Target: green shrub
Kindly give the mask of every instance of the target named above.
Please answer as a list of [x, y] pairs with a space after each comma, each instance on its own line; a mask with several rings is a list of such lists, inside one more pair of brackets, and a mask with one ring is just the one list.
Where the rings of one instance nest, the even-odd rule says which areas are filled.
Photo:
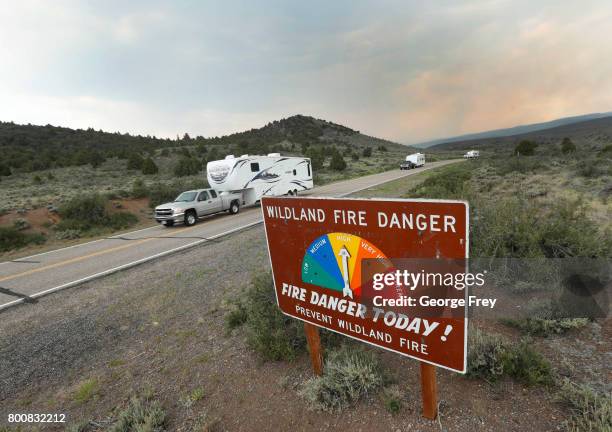
[[514, 149], [515, 154], [525, 156], [530, 156], [534, 154], [536, 149], [538, 145], [536, 142], [528, 140], [522, 140], [516, 145], [515, 150]]
[[157, 166], [153, 160], [152, 161], [151, 157], [147, 157], [144, 161], [142, 165], [142, 173], [146, 175], [150, 175], [157, 174], [159, 170]]
[[365, 147], [362, 152], [363, 157], [371, 157], [372, 155], [372, 148], [370, 147]]
[[25, 233], [12, 226], [10, 227], [5, 226], [0, 228], [0, 252], [4, 252], [19, 248], [24, 247], [30, 244], [41, 244], [46, 241], [46, 237], [40, 233]]
[[143, 198], [148, 196], [149, 195], [149, 191], [144, 182], [141, 178], [136, 178], [132, 186], [131, 194], [130, 195], [135, 198]]
[[57, 232], [78, 232], [83, 233], [94, 228], [104, 228], [121, 229], [126, 228], [136, 223], [139, 219], [134, 215], [127, 212], [121, 212], [110, 214], [106, 209], [107, 199], [99, 194], [92, 195], [74, 198], [60, 208], [58, 213], [62, 216], [62, 220], [57, 224], [55, 228]]
[[477, 329], [474, 329], [469, 332], [467, 375], [472, 377], [483, 378], [490, 381], [494, 381], [504, 375], [504, 359], [509, 348], [509, 344], [500, 336], [495, 334], [489, 334]]
[[250, 286], [245, 295], [245, 305], [247, 314], [246, 329], [247, 341], [250, 347], [267, 360], [291, 360], [299, 353], [303, 351], [306, 343], [302, 323], [281, 313], [276, 303], [272, 278], [270, 273], [263, 273], [254, 277]]
[[77, 221], [83, 221], [83, 223], [94, 225], [103, 225], [107, 219], [106, 206], [107, 200], [102, 196], [98, 194], [93, 194], [73, 198], [59, 208], [59, 213], [62, 218]]
[[238, 303], [226, 316], [226, 325], [229, 330], [239, 327], [246, 323], [248, 316], [247, 310], [242, 303]]
[[612, 239], [606, 232], [601, 232], [596, 224], [587, 217], [584, 207], [579, 202], [559, 200], [544, 212], [538, 204], [517, 198], [496, 201], [472, 201], [470, 235], [470, 256], [477, 257], [533, 258], [538, 257], [556, 258], [569, 257], [608, 257], [612, 251]]
[[603, 394], [595, 391], [585, 384], [581, 385], [573, 383], [566, 379], [563, 383], [559, 392], [558, 397], [561, 403], [567, 407], [571, 413], [571, 417], [569, 421], [566, 425], [567, 430], [579, 432], [586, 431], [612, 431], [612, 394]]
[[77, 239], [81, 237], [83, 232], [79, 229], [71, 229], [67, 228], [60, 231], [56, 231], [55, 235], [57, 239], [64, 240], [68, 240]]
[[383, 371], [374, 353], [360, 349], [345, 346], [338, 350], [330, 351], [325, 362], [323, 375], [308, 380], [300, 391], [301, 395], [308, 401], [312, 408], [331, 412], [340, 411], [354, 403], [365, 395], [381, 388], [385, 382]]
[[563, 154], [567, 154], [572, 153], [576, 151], [576, 145], [572, 142], [570, 138], [566, 137], [562, 140], [561, 146], [561, 150]]
[[347, 164], [343, 157], [339, 154], [340, 153], [335, 152], [332, 157], [330, 163], [330, 168], [335, 171], [342, 171], [346, 169], [347, 168]]
[[522, 333], [535, 336], [541, 336], [545, 337], [556, 334], [562, 334], [572, 330], [582, 328], [589, 323], [589, 318], [570, 318], [568, 314], [564, 312], [560, 304], [549, 299], [532, 302], [528, 304], [525, 312], [528, 317], [524, 318], [510, 319], [503, 320], [506, 324], [519, 329]]
[[5, 163], [0, 163], [0, 176], [9, 176], [11, 175], [11, 171], [10, 167], [4, 164]]
[[545, 257], [553, 258], [576, 257], [608, 257], [612, 251], [612, 237], [600, 231], [598, 226], [588, 218], [585, 208], [580, 201], [559, 200], [546, 215], [538, 220], [539, 236], [539, 245]]
[[547, 166], [538, 158], [524, 158], [517, 156], [508, 156], [510, 157], [495, 159], [489, 162], [498, 175], [503, 176], [514, 173], [528, 173], [543, 169]]
[[[612, 154], [612, 144], [607, 144], [607, 145], [603, 147], [600, 151], [599, 155], [603, 157], [607, 156]], [[6, 175], [10, 175], [10, 173]], [[1, 173], [0, 175], [2, 175]]]
[[189, 394], [182, 397], [179, 402], [182, 406], [189, 409], [197, 402], [204, 397], [204, 388], [199, 387], [192, 390]]
[[510, 376], [528, 385], [546, 385], [552, 383], [552, 369], [550, 364], [541, 354], [534, 350], [527, 341], [523, 341], [513, 346], [511, 350], [506, 357], [504, 364], [505, 373]]
[[311, 159], [312, 170], [316, 171], [322, 169], [325, 159], [325, 157], [321, 151], [315, 147], [311, 146], [312, 147], [308, 147], [305, 153], [305, 156]]
[[446, 167], [432, 174], [410, 192], [410, 197], [443, 198], [462, 198], [467, 195], [469, 188], [469, 181], [472, 175], [472, 168], [467, 164], [459, 164]]
[[612, 169], [609, 160], [605, 160], [601, 158], [587, 158], [579, 161], [576, 165], [576, 171], [578, 175], [583, 177], [590, 178], [596, 178], [612, 174]]
[[192, 157], [184, 156], [179, 159], [173, 171], [176, 176], [180, 177], [199, 174], [201, 172], [202, 168], [201, 162], [197, 159]]
[[398, 388], [395, 387], [387, 389], [383, 392], [383, 399], [384, 405], [387, 411], [393, 415], [396, 415], [401, 410], [402, 404], [402, 396], [401, 392]]
[[94, 398], [98, 395], [99, 391], [99, 385], [97, 379], [91, 379], [85, 381], [80, 384], [74, 395], [75, 402], [80, 403], [84, 403]]
[[470, 331], [468, 347], [468, 376], [480, 378], [493, 382], [504, 376], [508, 376], [518, 380], [528, 385], [548, 384], [552, 383], [552, 373], [550, 363], [540, 354], [536, 351], [525, 341], [515, 344], [509, 342], [499, 335], [489, 334], [477, 329]]
[[137, 153], [133, 153], [129, 155], [127, 163], [127, 169], [130, 170], [141, 170], [143, 166], [144, 161], [142, 157], [138, 154]]
[[27, 229], [31, 227], [31, 225], [26, 221], [28, 220], [21, 218], [17, 218], [13, 223], [14, 228], [20, 231], [26, 230]]
[[117, 422], [110, 427], [109, 432], [150, 432], [163, 431], [166, 421], [166, 414], [161, 405], [158, 401], [152, 401], [146, 398], [133, 397], [126, 408], [119, 412]]

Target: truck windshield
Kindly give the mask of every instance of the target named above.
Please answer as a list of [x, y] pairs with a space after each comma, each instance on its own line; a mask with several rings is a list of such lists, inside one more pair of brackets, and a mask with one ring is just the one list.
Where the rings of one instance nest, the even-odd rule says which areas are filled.
[[173, 201], [176, 202], [189, 202], [194, 200], [197, 194], [197, 192], [183, 192]]

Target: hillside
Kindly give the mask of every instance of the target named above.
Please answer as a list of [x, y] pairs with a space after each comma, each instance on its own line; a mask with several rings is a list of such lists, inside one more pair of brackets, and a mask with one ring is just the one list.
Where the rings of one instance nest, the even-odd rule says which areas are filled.
[[606, 118], [592, 119], [554, 127], [547, 129], [505, 136], [503, 137], [470, 139], [458, 141], [441, 143], [428, 148], [428, 150], [443, 151], [474, 149], [487, 150], [504, 150], [513, 149], [515, 144], [522, 140], [530, 140], [535, 141], [540, 144], [554, 144], [558, 143], [565, 137], [570, 137], [578, 147], [582, 146], [586, 146], [594, 149], [598, 149], [608, 144], [612, 144], [612, 117], [604, 117]]
[[0, 122], [0, 151], [4, 155], [0, 164], [0, 175], [6, 176], [12, 173], [40, 171], [51, 168], [90, 165], [97, 166], [109, 158], [126, 159], [135, 153], [143, 156], [154, 155], [158, 149], [191, 146], [197, 146], [204, 161], [223, 156], [227, 153], [266, 153], [270, 151], [299, 150], [303, 150], [308, 146], [339, 145], [351, 147], [356, 152], [367, 146], [372, 147], [383, 146], [405, 151], [405, 147], [399, 144], [364, 135], [347, 127], [323, 120], [301, 115], [296, 115], [291, 117], [271, 122], [260, 128], [218, 137], [191, 137], [186, 133], [182, 138], [170, 139], [161, 139], [157, 137], [104, 132], [91, 129], [74, 129], [52, 126], [18, 125], [11, 122]]
[[524, 125], [469, 134], [432, 140], [414, 145], [416, 148], [429, 148], [438, 144], [457, 142], [487, 138], [493, 138], [511, 136], [545, 130], [571, 124], [584, 122], [590, 120], [604, 118], [612, 116], [612, 111], [605, 113], [596, 113], [577, 116], [567, 117], [545, 122]]

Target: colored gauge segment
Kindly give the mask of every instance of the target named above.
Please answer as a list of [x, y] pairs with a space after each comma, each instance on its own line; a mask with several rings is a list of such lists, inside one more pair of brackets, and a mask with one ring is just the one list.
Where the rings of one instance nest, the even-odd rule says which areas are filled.
[[[305, 253], [302, 264], [302, 280], [307, 283], [342, 292], [347, 285], [355, 295], [360, 295], [362, 283], [361, 276], [361, 260], [368, 258], [387, 258], [376, 246], [361, 237], [345, 233], [330, 233], [319, 237], [312, 242]], [[390, 264], [383, 260], [374, 264], [382, 271], [388, 268]]]

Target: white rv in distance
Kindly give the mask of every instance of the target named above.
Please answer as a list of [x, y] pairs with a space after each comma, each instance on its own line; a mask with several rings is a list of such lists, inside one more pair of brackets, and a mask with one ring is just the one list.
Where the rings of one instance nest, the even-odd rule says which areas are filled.
[[479, 158], [479, 151], [475, 150], [471, 150], [462, 156], [466, 159], [474, 159]]
[[264, 196], [297, 195], [299, 192], [313, 188], [313, 174], [310, 158], [282, 156], [278, 153], [271, 153], [266, 156], [244, 155], [237, 157], [229, 155], [222, 160], [207, 162], [207, 177], [210, 187], [222, 192], [241, 193], [243, 198], [242, 205], [253, 205]]
[[423, 166], [425, 165], [425, 155], [421, 153], [417, 153], [406, 156], [405, 161], [400, 164], [400, 170], [411, 169]]

